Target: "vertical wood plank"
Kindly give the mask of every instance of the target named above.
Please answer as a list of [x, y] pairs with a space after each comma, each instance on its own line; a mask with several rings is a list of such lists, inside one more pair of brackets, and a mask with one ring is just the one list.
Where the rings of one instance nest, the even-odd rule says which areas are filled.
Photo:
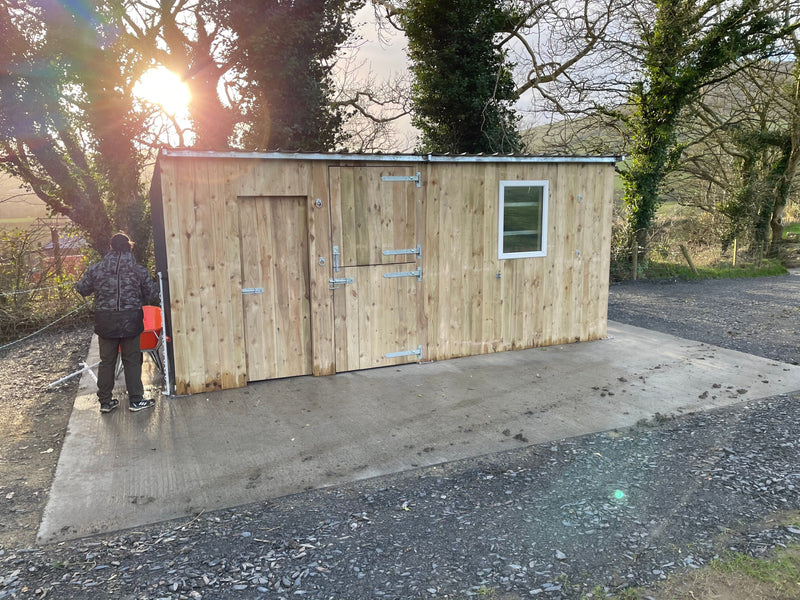
[[221, 221], [222, 225], [217, 231], [221, 238], [217, 243], [224, 248], [224, 265], [220, 265], [220, 279], [227, 287], [218, 294], [220, 309], [224, 314], [229, 327], [228, 331], [219, 333], [222, 339], [225, 350], [222, 355], [224, 368], [222, 378], [222, 384], [224, 389], [246, 386], [247, 381], [247, 373], [243, 307], [241, 291], [242, 285], [241, 253], [239, 219], [239, 207], [235, 191], [236, 182], [240, 176], [236, 159], [229, 159], [224, 162], [223, 179], [220, 184], [224, 197], [223, 212]]
[[[345, 276], [353, 280], [356, 285], [351, 287], [350, 284], [344, 286], [341, 295], [345, 298], [346, 304], [347, 334], [347, 360], [344, 369], [349, 370], [358, 369], [361, 362], [361, 350], [360, 341], [368, 335], [368, 330], [362, 330], [363, 325], [361, 321], [362, 312], [360, 308], [362, 300], [360, 296], [360, 288], [361, 284], [356, 267], [349, 267], [346, 271]], [[363, 302], [368, 302], [368, 296], [369, 288], [364, 291]], [[337, 365], [337, 370], [341, 370]]]
[[425, 261], [429, 250], [427, 246], [427, 183], [429, 179], [429, 165], [418, 165], [416, 171], [420, 172], [422, 183], [419, 189], [415, 187], [412, 193], [413, 210], [409, 208], [409, 213], [414, 215], [414, 227], [412, 233], [414, 241], [421, 246], [423, 256], [416, 262], [423, 272], [423, 277], [417, 288], [416, 317], [417, 339], [419, 344], [423, 346], [422, 360], [429, 360], [427, 311], [426, 307], [429, 296], [429, 287], [428, 273]]
[[[242, 288], [250, 288], [264, 286], [264, 273], [268, 271], [268, 265], [262, 265], [261, 249], [262, 243], [259, 236], [260, 222], [263, 218], [259, 213], [260, 202], [255, 197], [241, 198], [238, 206], [239, 224], [239, 234], [242, 280]], [[256, 380], [265, 378], [267, 371], [263, 357], [267, 355], [267, 343], [262, 332], [269, 327], [263, 320], [265, 295], [260, 294], [247, 294], [240, 297], [243, 306], [244, 330], [244, 340], [246, 351], [247, 380]]]
[[[346, 257], [352, 255], [352, 250], [345, 247], [345, 238], [349, 244], [352, 239], [355, 226], [354, 213], [352, 203], [352, 169], [339, 166], [329, 166], [328, 171], [328, 191], [330, 204], [329, 208], [331, 224], [331, 245], [338, 247], [340, 254], [340, 272], [333, 269], [334, 258], [331, 254], [331, 278], [344, 278], [344, 272]], [[333, 299], [333, 317], [334, 361], [336, 371], [348, 370], [349, 359], [348, 354], [348, 336], [353, 333], [348, 330], [347, 307], [347, 293], [340, 287], [331, 291]]]
[[[203, 201], [197, 182], [197, 163], [193, 161], [184, 161], [182, 165], [178, 196], [179, 230], [183, 238], [181, 262], [181, 269], [183, 277], [183, 330], [178, 332], [182, 340], [181, 347], [181, 361], [184, 378], [182, 387], [192, 393], [204, 390], [206, 373], [204, 363], [204, 355], [201, 324], [202, 314], [199, 292], [201, 278], [197, 256], [198, 230], [196, 216]], [[202, 221], [200, 225], [201, 231], [203, 226]]]
[[[309, 295], [312, 319], [311, 323], [312, 371], [315, 376], [332, 374], [336, 372], [335, 361], [334, 330], [334, 303], [329, 281], [332, 276], [331, 210], [328, 194], [329, 185], [327, 163], [320, 161], [310, 163], [307, 172], [309, 178], [307, 184], [309, 189], [307, 214], [308, 226]], [[317, 208], [316, 203], [317, 198], [321, 201], [321, 207]]]
[[500, 321], [502, 294], [502, 277], [497, 279], [496, 275], [501, 272], [497, 250], [499, 199], [499, 169], [496, 164], [487, 165], [484, 177], [483, 196], [482, 200], [484, 211], [481, 227], [481, 236], [483, 248], [482, 264], [484, 265], [483, 290], [483, 309], [481, 317], [481, 339], [484, 343], [484, 352], [497, 352], [500, 342], [501, 336], [497, 328]]
[[596, 260], [593, 271], [594, 276], [593, 281], [596, 290], [597, 304], [594, 314], [595, 328], [593, 332], [592, 339], [604, 338], [607, 334], [607, 317], [610, 270], [610, 255], [612, 219], [614, 196], [614, 165], [598, 165], [600, 173], [592, 191], [592, 204], [595, 217], [594, 222], [597, 223], [592, 242]]
[[440, 307], [442, 272], [440, 261], [440, 246], [441, 224], [440, 214], [441, 174], [441, 163], [429, 163], [426, 168], [424, 218], [425, 219], [422, 262], [424, 277], [425, 294], [422, 303], [422, 313], [426, 329], [425, 345], [428, 359], [439, 360], [442, 355], [440, 346], [441, 342], [440, 333], [441, 314]]
[[453, 315], [455, 302], [448, 301], [444, 296], [445, 292], [451, 300], [458, 300], [459, 294], [457, 273], [453, 272], [452, 263], [454, 254], [458, 253], [459, 249], [457, 241], [458, 231], [458, 223], [454, 213], [456, 209], [454, 199], [460, 196], [460, 180], [453, 180], [448, 169], [443, 164], [440, 176], [441, 184], [439, 190], [439, 226], [440, 232], [439, 265], [438, 275], [440, 283], [440, 290], [443, 294], [439, 299], [439, 321], [437, 329], [440, 352], [440, 356], [445, 357], [453, 356], [451, 349], [457, 333], [452, 329]]
[[[280, 258], [275, 261], [275, 281], [286, 281], [285, 286], [279, 286], [276, 320], [276, 356], [278, 360], [277, 369], [282, 373], [308, 374], [312, 372], [311, 324], [309, 284], [309, 267], [307, 243], [307, 206], [305, 198], [297, 197], [274, 204], [272, 214], [272, 223], [278, 224], [276, 233], [273, 237], [273, 256]], [[295, 225], [281, 228], [283, 223]]]
[[360, 265], [370, 265], [371, 225], [371, 218], [372, 212], [369, 198], [373, 198], [378, 191], [374, 183], [370, 180], [368, 172], [361, 168], [354, 169], [353, 208], [355, 217], [354, 238], [354, 248], [355, 262], [347, 264]]
[[341, 218], [342, 225], [341, 230], [340, 247], [342, 254], [342, 266], [353, 266], [358, 264], [357, 256], [358, 252], [356, 240], [357, 236], [356, 224], [355, 169], [351, 167], [339, 167], [339, 187], [340, 209], [337, 214], [332, 206], [332, 219]]
[[546, 260], [537, 263], [540, 285], [536, 308], [541, 319], [540, 336], [540, 344], [545, 345], [551, 344], [554, 337], [558, 306], [554, 291], [557, 289], [559, 273], [557, 269], [558, 248], [560, 243], [560, 233], [566, 224], [559, 222], [559, 214], [562, 202], [560, 183], [557, 178], [558, 165], [549, 165], [537, 173], [538, 177], [531, 177], [531, 179], [549, 180], [548, 217], [548, 246]]
[[165, 249], [169, 270], [167, 274], [170, 293], [171, 333], [174, 363], [174, 376], [177, 394], [188, 394], [186, 355], [184, 349], [188, 342], [184, 305], [185, 283], [183, 275], [184, 237], [181, 226], [180, 204], [185, 188], [181, 183], [182, 175], [179, 162], [169, 157], [162, 157], [160, 164], [161, 168], [165, 238]]
[[216, 274], [217, 254], [214, 231], [222, 220], [223, 199], [219, 196], [217, 188], [210, 183], [216, 178], [222, 166], [222, 162], [205, 159], [196, 163], [195, 174], [196, 197], [195, 206], [195, 231], [193, 247], [194, 261], [196, 265], [196, 299], [201, 316], [196, 326], [204, 343], [200, 345], [202, 360], [199, 366], [202, 370], [202, 375], [195, 376], [195, 381], [203, 386], [203, 391], [211, 391], [221, 389], [221, 367], [219, 331], [228, 330], [229, 324], [221, 321], [218, 303]]
[[569, 340], [575, 342], [587, 339], [585, 314], [591, 309], [591, 295], [585, 285], [585, 274], [590, 256], [586, 244], [587, 233], [586, 228], [587, 186], [593, 185], [594, 166], [581, 164], [577, 168], [577, 175], [574, 179], [575, 185], [575, 198], [574, 202], [575, 210], [575, 242], [571, 257], [574, 266], [573, 271], [573, 284], [572, 303], [574, 307]]

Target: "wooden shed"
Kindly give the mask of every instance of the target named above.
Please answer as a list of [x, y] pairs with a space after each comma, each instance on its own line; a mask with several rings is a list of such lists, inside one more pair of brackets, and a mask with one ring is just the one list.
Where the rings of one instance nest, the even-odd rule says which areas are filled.
[[455, 156], [208, 152], [164, 149], [159, 156], [151, 190], [156, 260], [165, 284], [165, 323], [171, 340], [170, 357], [173, 391], [183, 394], [245, 386], [250, 381], [314, 374], [318, 376], [361, 369], [598, 339], [606, 336], [614, 157]]

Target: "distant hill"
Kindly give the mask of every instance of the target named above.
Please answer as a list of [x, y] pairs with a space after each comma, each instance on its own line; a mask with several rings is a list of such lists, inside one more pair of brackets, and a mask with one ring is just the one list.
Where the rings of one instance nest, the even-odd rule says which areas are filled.
[[623, 155], [623, 140], [619, 130], [604, 122], [602, 118], [597, 116], [587, 116], [569, 120], [564, 120], [534, 127], [522, 132], [527, 151], [532, 154], [579, 156], [584, 155]]
[[33, 219], [47, 216], [47, 209], [45, 204], [32, 193], [20, 188], [20, 181], [4, 173], [0, 173], [0, 221], [7, 219]]

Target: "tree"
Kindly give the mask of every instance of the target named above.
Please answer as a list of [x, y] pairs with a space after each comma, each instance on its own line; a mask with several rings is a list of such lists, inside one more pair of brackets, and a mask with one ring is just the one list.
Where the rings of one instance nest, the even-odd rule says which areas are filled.
[[337, 93], [332, 99], [331, 108], [344, 111], [343, 138], [342, 142], [348, 151], [361, 153], [391, 151], [399, 152], [410, 151], [414, 145], [413, 135], [407, 132], [404, 137], [394, 126], [398, 120], [410, 115], [410, 95], [411, 79], [408, 73], [397, 74], [380, 79], [367, 68], [365, 61], [357, 62], [357, 52], [345, 52], [340, 57], [334, 75], [337, 85]]
[[4, 0], [0, 5], [0, 54], [3, 58], [0, 73], [0, 142], [3, 169], [24, 180], [54, 213], [65, 215], [85, 231], [92, 246], [99, 252], [105, 252], [113, 229], [124, 229], [146, 249], [149, 234], [139, 178], [139, 159], [133, 141], [140, 123], [131, 109], [130, 85], [138, 64], [135, 56], [120, 44], [109, 12], [92, 5], [68, 6], [59, 3]]
[[708, 211], [718, 211], [727, 217], [730, 226], [722, 244], [728, 245], [734, 238], [770, 250], [781, 241], [783, 230], [782, 218], [792, 190], [792, 182], [797, 176], [800, 153], [800, 63], [796, 61], [764, 60], [737, 71], [733, 76], [703, 93], [703, 97], [688, 111], [688, 118], [681, 128], [687, 138], [696, 140], [688, 145], [676, 173], [690, 178], [692, 189], [700, 187], [708, 191], [700, 198], [686, 198], [684, 202], [700, 206]]
[[[48, 0], [0, 0], [0, 168], [22, 179], [55, 213], [67, 216], [84, 231], [92, 247], [103, 254], [114, 230], [126, 230], [134, 239], [139, 260], [148, 252], [150, 233], [147, 197], [142, 185], [145, 151], [164, 143], [152, 126], [166, 118], [182, 144], [193, 141], [196, 147], [222, 149], [241, 141], [256, 149], [277, 148], [332, 149], [344, 136], [341, 125], [356, 110], [366, 114], [359, 94], [333, 99], [332, 69], [340, 46], [352, 33], [350, 20], [359, 0], [273, 0], [266, 3], [266, 19], [261, 20], [261, 2], [238, 3], [231, 0], [99, 0], [76, 3], [52, 2]], [[189, 127], [169, 116], [154, 117], [156, 108], [134, 100], [132, 89], [143, 71], [160, 64], [180, 74], [192, 92]]]
[[[240, 119], [237, 103], [228, 93], [223, 104], [219, 88], [224, 84], [227, 91], [232, 83], [224, 81], [232, 66], [230, 54], [233, 43], [230, 34], [223, 26], [220, 14], [219, 0], [201, 0], [194, 2], [183, 0], [160, 0], [157, 4], [138, 0], [126, 0], [120, 12], [120, 17], [125, 26], [125, 43], [147, 59], [149, 66], [162, 65], [183, 79], [190, 91], [189, 115], [195, 148], [222, 150], [229, 147], [235, 124]], [[173, 119], [172, 124], [182, 146], [186, 144], [185, 129]]]
[[653, 20], [641, 19], [642, 67], [641, 78], [633, 84], [630, 99], [632, 113], [619, 112], [618, 116], [627, 123], [632, 139], [629, 157], [621, 173], [624, 186], [628, 228], [639, 254], [646, 249], [648, 233], [661, 199], [661, 189], [666, 175], [676, 167], [685, 147], [678, 140], [678, 123], [684, 109], [697, 98], [703, 87], [730, 74], [724, 70], [742, 58], [754, 59], [766, 55], [776, 41], [787, 33], [773, 16], [774, 7], [761, 5], [760, 0], [743, 0], [733, 3], [716, 0], [699, 4], [696, 0], [655, 0]]
[[[398, 0], [372, 0], [380, 24], [388, 23], [398, 29], [416, 28], [420, 44], [418, 69], [425, 79], [415, 76], [415, 93], [429, 98], [421, 107], [432, 115], [428, 127], [437, 135], [438, 118], [452, 131], [451, 135], [471, 139], [479, 128], [476, 123], [489, 123], [488, 115], [500, 124], [494, 132], [520, 137], [518, 130], [528, 100], [537, 121], [545, 114], [558, 114], [564, 118], [585, 111], [618, 82], [620, 74], [628, 72], [624, 62], [627, 57], [610, 32], [620, 20], [619, 15], [633, 0], [585, 0], [577, 2], [546, 2], [527, 0], [492, 0], [483, 3], [451, 1], [440, 4], [432, 1]], [[476, 107], [469, 107], [477, 117], [459, 121], [448, 117], [447, 113], [463, 109], [460, 104], [470, 104]], [[532, 148], [517, 138], [511, 146], [513, 151]], [[493, 142], [494, 146], [482, 147], [484, 151], [503, 151]], [[561, 149], [548, 144], [542, 151], [551, 152]], [[459, 90], [468, 90], [463, 98], [458, 96]], [[618, 26], [612, 33], [621, 33], [625, 29]], [[418, 116], [424, 122], [428, 116]]]
[[332, 150], [342, 139], [342, 126], [345, 118], [343, 106], [333, 106], [334, 85], [331, 75], [337, 52], [352, 34], [351, 16], [364, 3], [360, 0], [226, 0], [226, 26], [238, 37], [232, 53], [232, 60], [238, 73], [247, 83], [240, 88], [244, 113], [244, 123], [240, 143], [245, 148], [259, 150]]
[[409, 0], [399, 14], [399, 20], [408, 37], [412, 72], [415, 78], [412, 88], [413, 116], [412, 123], [421, 130], [420, 151], [450, 153], [506, 153], [519, 151], [522, 147], [517, 128], [518, 119], [511, 105], [517, 97], [511, 66], [507, 61], [507, 53], [499, 46], [500, 34], [512, 28], [514, 15], [502, 7], [499, 1], [475, 0]]

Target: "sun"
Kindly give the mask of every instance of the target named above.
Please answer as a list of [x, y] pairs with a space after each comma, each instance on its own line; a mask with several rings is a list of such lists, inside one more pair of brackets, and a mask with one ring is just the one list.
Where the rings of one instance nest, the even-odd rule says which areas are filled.
[[141, 100], [154, 104], [160, 105], [165, 113], [172, 116], [179, 115], [186, 112], [190, 98], [189, 89], [179, 76], [160, 65], [145, 72], [134, 86], [133, 91], [134, 95]]

